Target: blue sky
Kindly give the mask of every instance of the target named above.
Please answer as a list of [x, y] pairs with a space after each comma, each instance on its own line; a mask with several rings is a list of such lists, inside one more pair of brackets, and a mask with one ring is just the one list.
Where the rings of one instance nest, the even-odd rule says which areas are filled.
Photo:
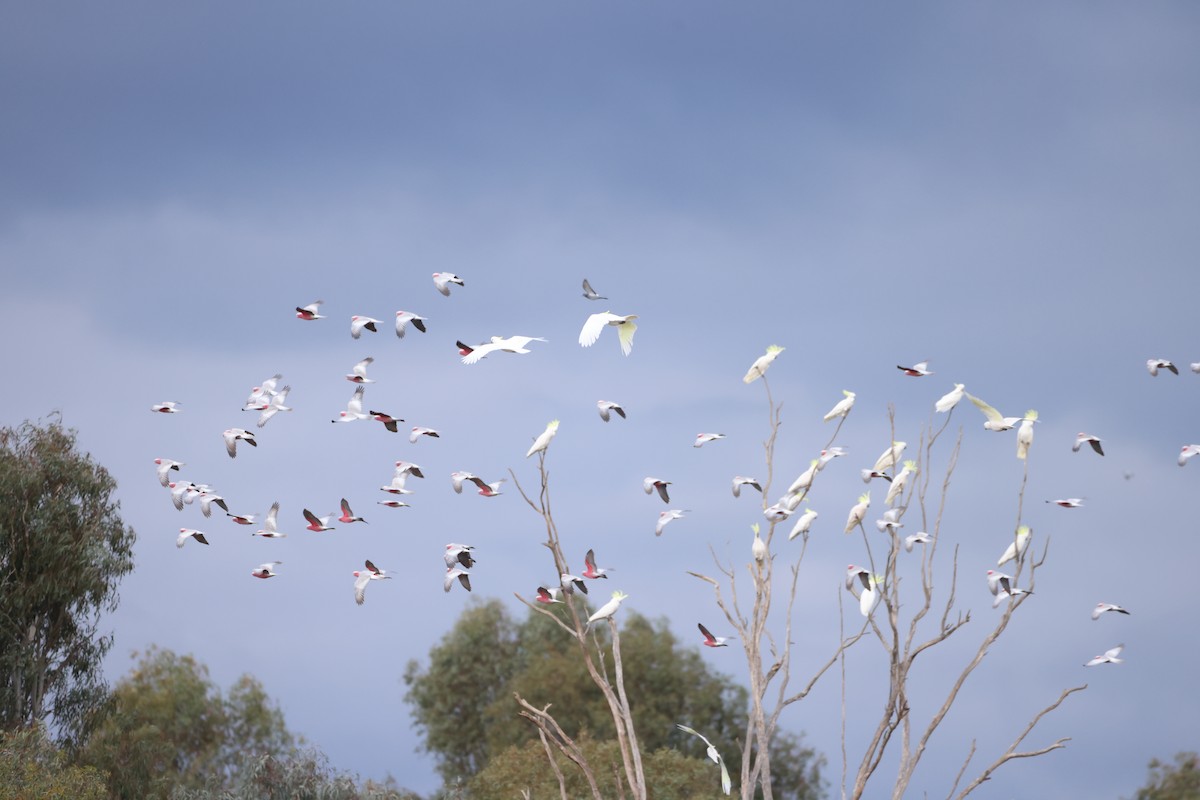
[[[1009, 414], [1040, 410], [1023, 519], [1053, 542], [1037, 588], [935, 737], [913, 787], [944, 794], [972, 737], [987, 763], [1063, 688], [1087, 682], [1029, 741], [1074, 737], [1065, 751], [1007, 767], [974, 796], [1132, 795], [1150, 758], [1197, 746], [1196, 716], [1178, 713], [1198, 653], [1188, 569], [1197, 560], [1195, 467], [1176, 467], [1177, 448], [1195, 440], [1199, 350], [1191, 319], [1200, 206], [1198, 11], [1191, 4], [911, 5], [656, 3], [575, 4], [213, 3], [190, 7], [124, 2], [100, 6], [6, 4], [0, 35], [0, 268], [3, 272], [0, 422], [11, 425], [59, 409], [86, 449], [117, 476], [124, 517], [138, 530], [137, 570], [123, 583], [108, 674], [126, 672], [129, 651], [154, 643], [198, 656], [224, 685], [248, 670], [281, 702], [289, 722], [343, 768], [429, 791], [437, 782], [412, 730], [399, 677], [408, 658], [422, 658], [469, 602], [464, 592], [441, 593], [440, 548], [450, 540], [479, 546], [475, 594], [510, 599], [550, 579], [536, 518], [511, 490], [492, 500], [450, 491], [450, 471], [536, 480], [524, 450], [550, 418], [563, 420], [549, 459], [558, 525], [576, 561], [592, 546], [638, 612], [665, 616], [685, 640], [712, 596], [684, 570], [712, 571], [709, 544], [724, 558], [747, 561], [756, 500], [727, 493], [732, 475], [763, 473], [764, 393], [739, 379], [768, 343], [787, 346], [769, 375], [784, 418], [775, 467], [777, 495], [829, 438], [820, 417], [850, 388], [859, 399], [838, 440], [852, 453], [829, 467], [811, 500], [820, 513], [801, 575], [798, 680], [836, 646], [838, 583], [863, 546], [840, 531], [867, 467], [889, 441], [888, 405], [895, 408], [897, 437], [916, 444], [936, 399], [958, 382]], [[942, 535], [959, 546], [959, 598], [974, 620], [918, 679], [913, 714], [926, 718], [945, 675], [979, 640], [992, 613], [982, 578], [1011, 535], [1021, 474], [1011, 434], [986, 434], [974, 408], [958, 408], [950, 423], [964, 435]], [[267, 542], [190, 507], [177, 513], [152, 472], [158, 456], [187, 461], [184, 478], [213, 484], [239, 511], [260, 512], [279, 499], [288, 539]], [[363, 356], [375, 356], [366, 401], [444, 434], [413, 445], [373, 424], [328, 425], [354, 389], [340, 377]], [[250, 388], [277, 371], [292, 385], [291, 406], [231, 461], [220, 431], [253, 421], [238, 410]], [[839, 685], [829, 679], [782, 719], [829, 757], [831, 778], [839, 773]], [[879, 647], [864, 642], [848, 657], [851, 756], [883, 703]], [[530, 354], [459, 365], [452, 343], [515, 333], [548, 338]], [[590, 312], [640, 315], [633, 355], [622, 357], [610, 331], [589, 351], [574, 341]], [[428, 316], [428, 334], [348, 336], [351, 313], [390, 319], [398, 308]], [[331, 511], [344, 495], [371, 523], [319, 535], [302, 531], [301, 508]], [[375, 506], [398, 458], [426, 467], [406, 510]], [[639, 491], [646, 474], [673, 480], [673, 507], [694, 509], [657, 540], [651, 531], [661, 503]], [[350, 574], [366, 558], [403, 575], [354, 606]], [[1121, 641], [1128, 663], [1083, 671], [1082, 662]], [[1130, 607], [1133, 617], [1090, 622], [1087, 611], [1101, 599]], [[1106, 458], [1069, 450], [1080, 429], [1105, 438]], [[602, 424], [593, 406], [600, 397], [623, 402], [630, 418]], [[467, 281], [448, 298], [436, 294], [429, 274], [447, 269]], [[173, 547], [179, 526], [209, 531], [211, 547]], [[292, 310], [319, 297], [330, 319], [302, 324]], [[736, 678], [745, 670], [732, 648], [704, 656]], [[1148, 376], [1147, 357], [1173, 358], [1185, 374]], [[929, 358], [934, 376], [913, 381], [894, 366]], [[279, 558], [280, 578], [255, 582], [248, 570]], [[578, 295], [583, 276], [611, 301], [591, 304]], [[150, 404], [177, 399], [185, 412], [156, 418]], [[695, 451], [694, 434], [710, 429], [729, 437]], [[1063, 511], [1042, 500], [1086, 496], [1084, 508]], [[796, 552], [776, 541], [779, 565]]]

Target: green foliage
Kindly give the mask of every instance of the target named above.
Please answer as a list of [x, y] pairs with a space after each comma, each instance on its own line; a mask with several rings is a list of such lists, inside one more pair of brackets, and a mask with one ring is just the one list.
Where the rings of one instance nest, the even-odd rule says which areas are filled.
[[1150, 773], [1147, 785], [1138, 790], [1134, 800], [1200, 800], [1200, 755], [1194, 752], [1184, 752], [1176, 755], [1174, 766], [1154, 759], [1149, 764]]
[[42, 725], [36, 725], [30, 728], [0, 733], [0, 798], [7, 800], [103, 800], [108, 795], [103, 775], [93, 768], [68, 765], [66, 754], [50, 742]]
[[27, 422], [18, 428], [0, 428], [0, 611], [0, 730], [23, 728], [52, 715], [59, 730], [77, 736], [82, 719], [103, 700], [104, 686], [99, 666], [112, 641], [98, 632], [100, 615], [116, 608], [118, 581], [133, 568], [134, 531], [121, 521], [118, 503], [111, 498], [117, 484], [106, 470], [76, 448], [76, 434], [56, 421], [40, 426]]
[[210, 780], [201, 788], [177, 788], [170, 796], [172, 800], [420, 800], [419, 796], [396, 788], [391, 781], [381, 786], [368, 781], [360, 790], [351, 777], [334, 772], [329, 766], [325, 755], [313, 750], [305, 750], [282, 758], [269, 755], [249, 755], [242, 761], [235, 787], [230, 788], [220, 785], [220, 781]]
[[[538, 708], [551, 704], [551, 713], [569, 736], [602, 748], [616, 746], [612, 718], [606, 703], [585, 669], [576, 642], [542, 614], [531, 612], [523, 623], [515, 623], [501, 602], [492, 600], [470, 606], [431, 652], [428, 670], [411, 661], [403, 675], [413, 716], [425, 734], [425, 749], [434, 754], [446, 785], [471, 780], [473, 798], [487, 781], [523, 789], [544, 774], [559, 792], [535, 728], [517, 714], [514, 691]], [[739, 732], [746, 728], [747, 691], [710, 668], [695, 648], [681, 647], [664, 620], [651, 621], [633, 612], [624, 615], [620, 635], [626, 687], [644, 756], [667, 760], [666, 751], [680, 759], [682, 774], [690, 775], [688, 763], [704, 764], [705, 746], [697, 739], [675, 729], [678, 721], [702, 731], [717, 747], [736, 776], [740, 762]], [[796, 737], [781, 732], [772, 751], [775, 797], [785, 800], [805, 800], [819, 796], [819, 758]], [[605, 625], [597, 629], [609, 676], [614, 673]], [[719, 786], [719, 770], [709, 761], [712, 773], [703, 772], [706, 787]], [[663, 785], [648, 766], [645, 772], [652, 785]], [[567, 762], [562, 771], [582, 778], [574, 765]], [[593, 765], [598, 773], [609, 771], [608, 762]], [[612, 750], [616, 765], [621, 763], [618, 751]]]
[[108, 773], [111, 795], [116, 798], [166, 798], [174, 787], [200, 787], [211, 784], [224, 788], [237, 785], [238, 771], [248, 757], [286, 754], [293, 746], [293, 736], [287, 731], [281, 711], [270, 703], [259, 682], [244, 674], [225, 697], [209, 678], [207, 669], [192, 657], [153, 648], [142, 655], [132, 672], [117, 683], [81, 754], [82, 761]]

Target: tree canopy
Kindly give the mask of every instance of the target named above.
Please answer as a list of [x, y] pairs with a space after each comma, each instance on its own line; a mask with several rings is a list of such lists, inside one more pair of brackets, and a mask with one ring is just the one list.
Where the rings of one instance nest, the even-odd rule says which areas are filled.
[[1200, 756], [1195, 752], [1180, 752], [1175, 757], [1175, 764], [1170, 764], [1154, 758], [1149, 765], [1150, 774], [1147, 784], [1138, 791], [1134, 800], [1200, 800]]

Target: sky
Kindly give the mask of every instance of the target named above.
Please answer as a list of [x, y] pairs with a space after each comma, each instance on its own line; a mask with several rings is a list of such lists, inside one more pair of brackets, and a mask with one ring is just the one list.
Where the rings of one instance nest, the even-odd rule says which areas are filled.
[[[1195, 441], [1200, 352], [1192, 320], [1200, 219], [1200, 10], [1190, 3], [918, 4], [715, 3], [211, 3], [181, 6], [123, 0], [102, 5], [4, 4], [0, 38], [0, 332], [0, 425], [61, 415], [84, 449], [116, 476], [123, 518], [137, 530], [136, 563], [105, 626], [116, 638], [105, 671], [115, 681], [150, 644], [196, 655], [222, 687], [249, 671], [281, 705], [288, 722], [343, 769], [431, 793], [439, 783], [402, 698], [404, 664], [424, 658], [473, 598], [441, 589], [443, 544], [475, 544], [474, 597], [501, 597], [512, 609], [554, 575], [539, 522], [512, 484], [535, 485], [537, 466], [524, 452], [550, 419], [562, 420], [546, 460], [557, 523], [570, 559], [593, 547], [632, 611], [666, 619], [682, 641], [694, 642], [697, 619], [727, 635], [709, 588], [685, 573], [747, 563], [761, 498], [728, 492], [734, 474], [764, 476], [768, 412], [764, 386], [740, 378], [769, 343], [786, 347], [768, 374], [782, 416], [770, 503], [830, 440], [822, 416], [849, 388], [858, 398], [836, 441], [850, 453], [827, 467], [809, 499], [819, 514], [800, 570], [793, 679], [804, 680], [837, 646], [844, 565], [865, 559], [863, 539], [841, 533], [867, 468], [895, 435], [915, 450], [935, 419], [932, 403], [959, 382], [1010, 416], [1039, 410], [1021, 518], [1049, 550], [1037, 584], [931, 741], [911, 791], [944, 796], [973, 739], [979, 754], [969, 776], [1002, 753], [1030, 717], [1068, 687], [1087, 683], [1029, 737], [1029, 747], [1071, 736], [1065, 750], [1007, 765], [973, 797], [1130, 796], [1145, 779], [1147, 761], [1200, 746], [1191, 667], [1199, 654], [1189, 573], [1197, 558], [1197, 465], [1177, 467], [1178, 448]], [[966, 403], [954, 410], [930, 463], [931, 499], [962, 431], [935, 558], [943, 600], [958, 547], [957, 601], [973, 620], [916, 670], [911, 714], [925, 721], [994, 618], [984, 576], [1013, 534], [1023, 474], [1012, 433], [990, 433]], [[260, 513], [279, 500], [285, 539], [266, 541], [193, 505], [178, 513], [153, 473], [160, 456], [186, 462], [181, 477], [214, 486], [237, 512]], [[885, 700], [886, 664], [877, 643], [863, 642], [847, 654], [847, 737], [852, 768]], [[833, 673], [782, 719], [827, 757], [834, 795], [840, 782], [841, 685]], [[342, 375], [371, 355], [366, 404], [442, 432], [414, 444], [372, 422], [330, 426], [354, 390]], [[241, 407], [251, 388], [282, 372], [292, 408], [259, 431]], [[638, 314], [633, 352], [622, 356], [611, 330], [588, 350], [576, 342], [589, 313]], [[516, 334], [543, 337], [527, 356], [499, 353], [466, 367], [453, 344]], [[396, 459], [422, 465], [408, 509], [377, 506]], [[300, 510], [333, 511], [344, 496], [369, 523], [305, 532]], [[672, 506], [692, 512], [654, 537], [661, 501], [640, 491], [648, 474], [672, 481]], [[453, 470], [509, 480], [495, 499], [451, 491]], [[354, 605], [351, 573], [367, 558], [396, 574]], [[397, 339], [388, 323], [400, 308], [426, 317], [428, 331]], [[714, 669], [746, 679], [738, 648], [703, 653]], [[253, 427], [260, 445], [226, 456], [221, 431]], [[1127, 662], [1084, 670], [1082, 662], [1120, 642]], [[380, 333], [349, 337], [352, 314], [384, 319]], [[1106, 456], [1070, 449], [1079, 430], [1102, 437]], [[206, 530], [211, 546], [173, 546], [180, 526]], [[771, 547], [780, 573], [799, 552], [779, 534]], [[1131, 617], [1088, 619], [1100, 600], [1128, 607]], [[597, 399], [622, 402], [629, 419], [599, 420]], [[465, 280], [444, 298], [430, 280], [440, 270]], [[293, 309], [319, 299], [327, 319], [303, 323]], [[1147, 374], [1150, 357], [1175, 360], [1182, 374]], [[895, 369], [924, 359], [935, 374], [914, 380]], [[277, 559], [279, 577], [259, 582], [249, 571]], [[698, 450], [690, 445], [701, 430], [727, 434]], [[1043, 501], [1083, 496], [1084, 507], [1066, 510]], [[883, 486], [873, 485], [870, 521], [882, 510]], [[180, 403], [179, 415], [150, 413], [164, 399]], [[580, 297], [585, 276], [608, 301]]]

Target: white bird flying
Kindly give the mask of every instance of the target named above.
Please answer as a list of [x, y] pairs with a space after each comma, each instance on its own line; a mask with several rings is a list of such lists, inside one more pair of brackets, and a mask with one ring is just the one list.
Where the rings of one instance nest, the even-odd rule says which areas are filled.
[[271, 396], [270, 401], [261, 410], [260, 416], [255, 425], [260, 428], [264, 427], [268, 421], [280, 412], [289, 412], [294, 409], [285, 405], [291, 386], [285, 386], [276, 393]]
[[1054, 504], [1066, 508], [1077, 508], [1082, 506], [1085, 498], [1061, 498], [1063, 499], [1050, 500], [1044, 501], [1047, 503]]
[[177, 510], [182, 511], [187, 493], [195, 491], [195, 485], [190, 482], [169, 482], [168, 487], [171, 491], [171, 496], [172, 502]]
[[456, 578], [466, 591], [471, 592], [470, 577], [468, 572], [458, 567], [451, 567], [447, 569], [444, 581], [444, 592], [450, 592]]
[[767, 521], [775, 523], [781, 522], [789, 517], [793, 511], [784, 500], [768, 507], [763, 510], [763, 514]]
[[920, 531], [911, 535], [905, 537], [904, 541], [904, 545], [907, 552], [912, 552], [914, 544], [919, 543], [925, 544], [933, 541], [933, 539], [927, 532]]
[[365, 561], [365, 570], [357, 570], [352, 573], [355, 578], [354, 588], [355, 600], [358, 605], [362, 605], [365, 601], [365, 593], [367, 585], [374, 580], [391, 579], [393, 576], [386, 574], [386, 571], [378, 569], [369, 559]]
[[397, 311], [395, 315], [395, 330], [397, 337], [402, 338], [405, 336], [407, 325], [411, 322], [414, 328], [423, 333], [426, 332], [425, 322], [427, 318], [405, 311]]
[[378, 331], [377, 325], [382, 324], [381, 320], [376, 319], [365, 316], [353, 315], [351, 318], [351, 336], [355, 339], [359, 339], [364, 329], [374, 333]]
[[956, 383], [953, 390], [940, 398], [935, 404], [935, 411], [939, 413], [946, 413], [953, 409], [964, 396], [964, 384]]
[[1024, 554], [1027, 549], [1031, 539], [1032, 532], [1030, 527], [1026, 525], [1021, 525], [1017, 530], [1014, 539], [1009, 545], [997, 562], [997, 566], [1002, 566], [1006, 563], [1015, 559], [1020, 559]]
[[910, 476], [918, 472], [918, 466], [914, 460], [907, 460], [903, 462], [903, 468], [892, 480], [885, 498], [885, 504], [890, 505], [898, 498], [901, 497], [908, 480]]
[[588, 591], [586, 584], [582, 578], [568, 573], [562, 573], [560, 576], [561, 586], [564, 592], [568, 594], [573, 594], [577, 590], [586, 595]]
[[392, 499], [387, 500], [377, 501], [377, 504], [392, 508], [411, 507], [410, 505], [404, 502]]
[[174, 401], [166, 401], [164, 402], [156, 403], [151, 408], [152, 411], [158, 413], [173, 414], [179, 412], [178, 403]]
[[176, 541], [176, 546], [182, 549], [187, 539], [192, 538], [198, 542], [205, 545], [209, 544], [204, 533], [198, 530], [186, 528], [180, 528]]
[[774, 344], [767, 347], [766, 352], [755, 360], [743, 378], [743, 382], [747, 384], [751, 383], [764, 375], [767, 370], [780, 353], [784, 351], [786, 348]]
[[844, 531], [848, 534], [861, 524], [867, 510], [870, 504], [870, 493], [869, 491], [859, 496], [857, 505], [850, 510]]
[[423, 479], [424, 476], [419, 465], [401, 460], [394, 463], [394, 473], [396, 476], [404, 474], [410, 474], [419, 479]]
[[858, 591], [869, 589], [871, 576], [869, 570], [853, 564], [849, 564], [845, 574], [845, 583], [846, 589], [857, 595]]
[[236, 447], [237, 441], [241, 440], [252, 446], [257, 447], [257, 443], [254, 438], [254, 434], [246, 430], [238, 428], [231, 428], [223, 432], [223, 436], [227, 452], [229, 457], [233, 458], [237, 456]]
[[465, 471], [456, 471], [451, 473], [452, 485], [455, 492], [461, 495], [464, 481], [472, 481], [477, 477], [473, 474]]
[[1178, 465], [1182, 467], [1193, 457], [1200, 453], [1200, 445], [1194, 444], [1190, 444], [1182, 447], [1177, 461]]
[[535, 453], [545, 453], [551, 441], [556, 435], [559, 425], [559, 420], [555, 419], [548, 423], [544, 431], [537, 437], [532, 445], [527, 452], [525, 457], [528, 458]]
[[447, 272], [437, 272], [432, 275], [436, 290], [445, 296], [450, 296], [450, 284], [455, 284], [459, 286], [465, 286], [464, 281], [455, 274]]
[[719, 433], [699, 433], [696, 438], [693, 447], [698, 448], [709, 442], [725, 438], [727, 437], [723, 434]]
[[882, 519], [876, 521], [877, 531], [894, 533], [899, 528], [904, 527], [899, 519], [905, 509], [902, 507], [891, 508], [884, 512]]
[[461, 359], [462, 364], [474, 364], [494, 352], [507, 352], [517, 354], [527, 354], [531, 352], [526, 346], [533, 341], [546, 342], [547, 340], [541, 337], [519, 336], [503, 337], [493, 336], [489, 342], [480, 344], [474, 347], [462, 346], [459, 350], [468, 350]]
[[243, 408], [244, 411], [259, 411], [263, 410], [263, 404], [269, 402], [271, 396], [276, 395], [276, 387], [282, 378], [282, 374], [277, 373], [261, 383], [263, 385], [253, 387], [249, 396]]
[[583, 577], [591, 580], [604, 578], [607, 579], [608, 568], [597, 567], [595, 560], [594, 551], [590, 548], [585, 555], [585, 569], [582, 573]]
[[834, 446], [821, 451], [819, 455], [817, 466], [817, 470], [823, 470], [829, 462], [836, 458], [846, 455], [847, 453], [845, 448], [838, 446]]
[[342, 513], [338, 520], [346, 525], [355, 522], [362, 522], [367, 525], [367, 521], [362, 517], [354, 515], [350, 505], [346, 499], [342, 497], [340, 505]]
[[1100, 438], [1080, 431], [1072, 447], [1073, 452], [1078, 452], [1085, 443], [1090, 445], [1093, 450], [1100, 456], [1104, 456]]
[[906, 447], [906, 443], [902, 441], [894, 441], [890, 447], [879, 457], [872, 468], [873, 471], [882, 472], [890, 469], [894, 469], [896, 463], [900, 458]]
[[638, 319], [637, 315], [620, 316], [607, 311], [589, 315], [582, 328], [579, 337], [579, 344], [584, 347], [589, 347], [595, 343], [606, 326], [612, 326], [617, 327], [620, 346], [623, 353], [628, 356], [631, 351], [634, 335], [637, 329], [637, 325], [633, 320]]
[[319, 307], [323, 304], [324, 300], [317, 300], [303, 307], [296, 307], [296, 317], [302, 320], [311, 321], [326, 318], [319, 314]]
[[280, 509], [280, 505], [277, 500], [269, 510], [264, 520], [263, 527], [254, 534], [267, 538], [283, 538], [287, 535], [278, 530], [278, 514]]
[[702, 623], [698, 623], [698, 627], [704, 638], [703, 645], [711, 648], [722, 647], [728, 647], [727, 643], [731, 637], [716, 637], [708, 631], [708, 630]]
[[452, 543], [446, 545], [443, 555], [445, 565], [449, 568], [460, 566], [465, 569], [469, 569], [473, 567], [476, 562], [471, 553], [475, 546]]
[[856, 397], [856, 393], [848, 390], [842, 390], [844, 398], [836, 404], [828, 413], [824, 415], [823, 420], [827, 422], [838, 417], [846, 417], [851, 410], [855, 402]]
[[863, 482], [869, 484], [872, 479], [877, 478], [883, 479], [890, 483], [893, 478], [884, 472], [876, 471], [869, 469], [861, 469], [860, 474]]
[[584, 278], [582, 284], [583, 294], [581, 295], [590, 300], [595, 300], [608, 299], [607, 297], [597, 294], [589, 282], [588, 279]]
[[365, 390], [365, 386], [359, 385], [355, 390], [351, 398], [347, 403], [346, 410], [339, 413], [338, 418], [330, 421], [336, 423], [352, 422], [360, 420], [370, 419], [372, 416], [363, 412], [363, 398]]
[[163, 458], [156, 458], [153, 463], [157, 464], [156, 473], [161, 484], [165, 487], [171, 482], [169, 474], [171, 470], [179, 471], [180, 467], [185, 466], [184, 462], [179, 462], [171, 459]]
[[352, 372], [345, 376], [346, 380], [359, 384], [375, 383], [375, 380], [367, 378], [366, 371], [367, 367], [375, 361], [374, 357], [366, 357], [355, 364], [352, 369]]
[[597, 406], [600, 416], [604, 422], [610, 421], [610, 412], [614, 412], [623, 419], [626, 418], [626, 413], [622, 406], [611, 401], [599, 400]]
[[923, 361], [908, 367], [897, 365], [897, 368], [906, 375], [914, 377], [930, 376], [933, 372], [928, 370], [928, 361]]
[[1193, 373], [1200, 373], [1200, 362], [1190, 362], [1190, 368]]
[[656, 490], [665, 504], [670, 502], [667, 486], [671, 485], [671, 482], [662, 480], [654, 477], [645, 477], [643, 483], [643, 488], [646, 494], [651, 494]]
[[995, 408], [979, 398], [965, 392], [966, 397], [985, 415], [986, 419], [983, 427], [987, 430], [996, 432], [1007, 431], [1021, 421], [1021, 417], [1005, 417]]
[[274, 567], [282, 564], [284, 562], [278, 561], [263, 563], [253, 570], [251, 574], [255, 577], [265, 579], [274, 577], [278, 574], [274, 571]]
[[1151, 358], [1147, 360], [1146, 365], [1149, 372], [1152, 376], [1156, 377], [1158, 373], [1159, 369], [1166, 369], [1176, 375], [1179, 374], [1177, 367], [1171, 362], [1167, 360]]
[[1033, 440], [1033, 427], [1038, 418], [1038, 412], [1030, 408], [1026, 413], [1017, 432], [1017, 457], [1020, 459], [1025, 459]]
[[405, 489], [408, 473], [406, 472], [401, 472], [397, 470], [393, 476], [392, 481], [387, 485], [380, 487], [380, 490], [395, 495], [399, 495], [412, 494], [414, 491]]
[[207, 517], [211, 517], [212, 509], [212, 505], [216, 505], [228, 514], [228, 507], [225, 499], [221, 496], [211, 491], [206, 491], [199, 495], [200, 506], [203, 516]]
[[687, 510], [669, 510], [660, 512], [659, 518], [656, 524], [655, 531], [655, 536], [661, 536], [665, 526], [675, 519], [681, 519]]
[[879, 577], [874, 575], [869, 575], [867, 580], [868, 586], [863, 590], [859, 596], [860, 613], [865, 617], [869, 617], [880, 601], [882, 595], [879, 589]]
[[1097, 604], [1091, 613], [1091, 620], [1097, 620], [1103, 614], [1107, 612], [1114, 612], [1126, 615], [1130, 615], [1129, 611], [1118, 605], [1102, 602]]
[[798, 477], [789, 487], [787, 494], [792, 495], [799, 495], [811, 487], [812, 481], [819, 469], [819, 459], [814, 459], [810, 461], [809, 468]]
[[1090, 667], [1106, 663], [1118, 664], [1123, 663], [1123, 659], [1118, 658], [1124, 647], [1123, 643], [1118, 645], [1106, 651], [1104, 654], [1096, 656], [1084, 664], [1085, 667]]
[[807, 534], [814, 520], [819, 516], [817, 512], [807, 508], [802, 515], [797, 520], [788, 536], [789, 541], [803, 534]]
[[589, 617], [585, 626], [585, 630], [589, 629], [592, 623], [600, 620], [611, 619], [619, 608], [622, 601], [629, 596], [620, 590], [617, 590], [612, 593], [611, 599]]
[[314, 513], [307, 509], [303, 509], [303, 516], [309, 522], [307, 529], [316, 532], [321, 532], [335, 529], [328, 524], [333, 515], [332, 512], [324, 517], [317, 517]]
[[741, 489], [742, 486], [750, 486], [762, 493], [762, 489], [760, 484], [757, 479], [745, 476], [735, 476], [732, 481], [732, 492], [735, 497], [740, 497]]
[[[677, 724], [677, 728], [701, 739], [707, 747], [707, 755], [712, 761], [720, 766], [721, 770], [722, 789], [725, 795], [730, 795], [731, 791], [731, 780], [726, 766], [724, 761], [713, 744], [703, 735], [691, 728], [681, 724]], [[701, 629], [703, 632], [703, 625]]]
[[411, 431], [409, 438], [410, 443], [416, 443], [420, 437], [424, 436], [434, 438], [440, 438], [440, 432], [431, 428], [419, 426], [414, 426]]

